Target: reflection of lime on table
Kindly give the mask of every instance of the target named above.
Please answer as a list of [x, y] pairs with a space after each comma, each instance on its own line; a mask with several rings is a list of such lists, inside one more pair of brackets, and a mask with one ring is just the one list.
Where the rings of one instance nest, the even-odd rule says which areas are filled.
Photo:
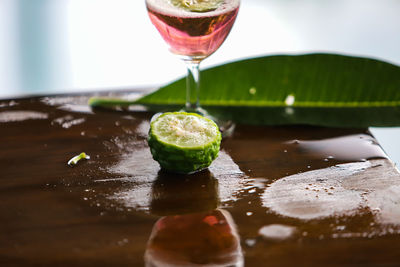
[[182, 173], [190, 173], [207, 168], [218, 155], [221, 139], [221, 134], [216, 124], [211, 120], [197, 114], [181, 112], [175, 112], [171, 113], [165, 113], [156, 118], [151, 124], [148, 141], [153, 157], [164, 169], [175, 172]]

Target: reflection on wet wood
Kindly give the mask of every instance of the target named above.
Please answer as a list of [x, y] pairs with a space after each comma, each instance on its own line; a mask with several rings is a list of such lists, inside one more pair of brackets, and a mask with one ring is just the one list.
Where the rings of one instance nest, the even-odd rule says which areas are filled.
[[186, 266], [190, 263], [200, 266], [243, 266], [243, 256], [236, 227], [231, 217], [227, 211], [221, 210], [212, 210], [207, 212], [183, 214], [163, 217], [156, 222], [154, 226], [146, 249], [145, 258], [146, 265], [151, 266]]
[[[280, 266], [363, 265], [399, 265], [398, 251], [400, 247], [400, 175], [372, 136], [364, 129], [331, 129], [315, 127], [263, 127], [238, 125], [233, 135], [224, 140], [219, 158], [206, 170], [191, 176], [177, 175], [165, 172], [152, 160], [146, 142], [149, 120], [152, 114], [141, 111], [134, 112], [91, 110], [86, 106], [87, 98], [78, 96], [8, 101], [0, 101], [0, 265], [58, 265], [78, 266], [105, 265], [158, 266], [164, 264], [232, 264], [250, 266]], [[67, 165], [68, 159], [84, 151], [92, 157], [72, 167]]]

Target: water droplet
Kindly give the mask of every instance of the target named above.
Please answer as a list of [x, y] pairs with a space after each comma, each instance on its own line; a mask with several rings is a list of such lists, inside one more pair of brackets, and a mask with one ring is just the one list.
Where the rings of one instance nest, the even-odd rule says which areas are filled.
[[256, 189], [251, 189], [247, 192], [251, 194], [252, 194], [256, 192]]
[[128, 243], [130, 241], [126, 238], [123, 239], [117, 242], [118, 245], [121, 246], [122, 246]]
[[250, 247], [253, 247], [256, 243], [256, 239], [246, 239], [245, 242], [246, 245]]
[[296, 228], [292, 226], [283, 225], [277, 224], [273, 224], [271, 225], [263, 226], [259, 231], [259, 235], [266, 239], [275, 240], [284, 240], [289, 238], [296, 232]]
[[253, 215], [253, 212], [246, 212], [246, 215], [249, 216]]
[[346, 228], [346, 226], [344, 225], [340, 225], [336, 227], [336, 230], [341, 231], [345, 230]]

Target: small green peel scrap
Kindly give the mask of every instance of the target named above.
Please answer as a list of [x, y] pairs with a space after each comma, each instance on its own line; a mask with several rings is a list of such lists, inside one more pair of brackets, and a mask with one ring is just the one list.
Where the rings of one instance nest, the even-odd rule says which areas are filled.
[[89, 160], [90, 158], [91, 157], [84, 152], [80, 153], [79, 155], [75, 156], [68, 161], [68, 165], [71, 166], [75, 165], [82, 159], [84, 159]]

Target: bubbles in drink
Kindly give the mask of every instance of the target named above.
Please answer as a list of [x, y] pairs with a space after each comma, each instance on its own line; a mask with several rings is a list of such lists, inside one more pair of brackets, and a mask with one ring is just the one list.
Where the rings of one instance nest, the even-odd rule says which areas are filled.
[[165, 15], [179, 17], [193, 17], [216, 16], [226, 12], [232, 11], [238, 8], [241, 0], [226, 0], [222, 1], [214, 0], [216, 2], [222, 2], [216, 9], [212, 9], [207, 12], [203, 12], [189, 11], [189, 10], [173, 4], [173, 1], [169, 0], [146, 0], [147, 8], [156, 12], [161, 13]]

